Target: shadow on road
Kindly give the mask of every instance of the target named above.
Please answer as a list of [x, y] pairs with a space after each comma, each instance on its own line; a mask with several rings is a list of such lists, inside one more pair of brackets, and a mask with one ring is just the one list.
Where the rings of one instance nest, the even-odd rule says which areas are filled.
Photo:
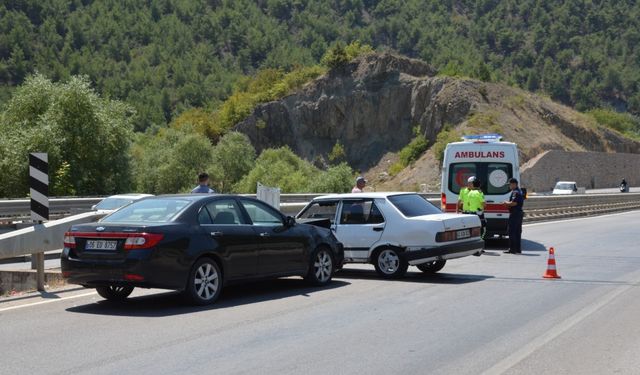
[[221, 309], [297, 296], [311, 297], [314, 292], [342, 287], [351, 284], [347, 282], [335, 280], [325, 287], [310, 287], [303, 279], [275, 279], [261, 282], [230, 286], [223, 289], [220, 299], [212, 305], [206, 306], [195, 306], [188, 304], [178, 292], [168, 292], [136, 297], [132, 297], [121, 303], [111, 302], [104, 300], [94, 303], [68, 308], [66, 311], [87, 314], [145, 317], [161, 317], [185, 314], [216, 309]]
[[[490, 275], [458, 274], [449, 274], [440, 272], [435, 274], [427, 274], [420, 272], [408, 272], [404, 278], [388, 280], [390, 282], [408, 282], [434, 284], [464, 284], [481, 281], [492, 278], [494, 277]], [[344, 268], [335, 275], [335, 279], [375, 279], [383, 281], [387, 281], [380, 277], [375, 270], [355, 269]]]

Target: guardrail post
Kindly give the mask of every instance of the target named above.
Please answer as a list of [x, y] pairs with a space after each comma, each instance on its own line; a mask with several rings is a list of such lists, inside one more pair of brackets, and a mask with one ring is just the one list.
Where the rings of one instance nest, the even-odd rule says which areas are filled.
[[40, 252], [38, 253], [32, 254], [32, 263], [35, 263], [36, 267], [36, 271], [37, 289], [39, 291], [45, 291], [44, 263], [45, 259], [44, 252]]

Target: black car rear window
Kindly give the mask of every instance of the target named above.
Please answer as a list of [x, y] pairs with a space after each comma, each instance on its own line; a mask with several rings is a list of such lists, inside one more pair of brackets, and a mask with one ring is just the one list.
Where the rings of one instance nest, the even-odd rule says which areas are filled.
[[159, 199], [146, 199], [135, 202], [103, 218], [100, 222], [115, 222], [138, 223], [154, 223], [169, 222], [187, 207], [191, 202], [187, 200], [167, 198]]
[[417, 194], [404, 194], [402, 195], [397, 195], [389, 196], [388, 199], [405, 217], [412, 217], [443, 213], [440, 209], [436, 207], [421, 196]]

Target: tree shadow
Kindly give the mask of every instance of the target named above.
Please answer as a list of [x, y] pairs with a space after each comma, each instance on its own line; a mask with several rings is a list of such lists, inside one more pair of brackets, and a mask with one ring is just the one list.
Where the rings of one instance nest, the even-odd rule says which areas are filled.
[[462, 274], [452, 274], [440, 272], [433, 274], [428, 274], [421, 272], [407, 272], [403, 278], [395, 279], [384, 279], [379, 276], [375, 270], [357, 269], [344, 268], [334, 275], [336, 279], [355, 279], [370, 280], [374, 279], [383, 281], [394, 282], [428, 283], [429, 284], [464, 284], [481, 281], [492, 278], [494, 277], [490, 275]]
[[329, 289], [339, 288], [351, 284], [347, 282], [334, 280], [329, 284], [323, 287], [311, 287], [306, 281], [299, 279], [287, 278], [229, 286], [224, 288], [218, 301], [211, 305], [203, 306], [194, 306], [189, 304], [179, 292], [172, 291], [129, 298], [123, 302], [114, 302], [103, 300], [94, 303], [68, 308], [67, 311], [77, 313], [103, 315], [143, 317], [163, 317], [194, 313], [203, 311], [214, 310], [287, 298], [294, 296], [312, 297], [313, 293]]

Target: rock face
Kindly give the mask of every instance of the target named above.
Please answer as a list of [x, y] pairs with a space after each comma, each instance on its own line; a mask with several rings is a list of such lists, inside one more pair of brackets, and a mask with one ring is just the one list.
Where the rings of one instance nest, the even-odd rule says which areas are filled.
[[[444, 125], [451, 125], [462, 133], [499, 131], [509, 140], [519, 144], [522, 163], [542, 152], [553, 149], [563, 150], [640, 153], [640, 143], [628, 139], [615, 132], [600, 128], [585, 116], [553, 102], [515, 88], [468, 79], [435, 76], [435, 70], [424, 62], [390, 54], [370, 54], [359, 58], [342, 68], [334, 70], [310, 83], [299, 91], [279, 101], [262, 104], [255, 109], [252, 115], [237, 125], [235, 129], [248, 135], [258, 152], [266, 148], [288, 146], [297, 154], [311, 161], [325, 160], [337, 141], [343, 145], [347, 160], [354, 168], [366, 171], [381, 162], [381, 158], [389, 152], [397, 152], [413, 138], [415, 127], [433, 143]], [[409, 181], [411, 188], [422, 181]]]

